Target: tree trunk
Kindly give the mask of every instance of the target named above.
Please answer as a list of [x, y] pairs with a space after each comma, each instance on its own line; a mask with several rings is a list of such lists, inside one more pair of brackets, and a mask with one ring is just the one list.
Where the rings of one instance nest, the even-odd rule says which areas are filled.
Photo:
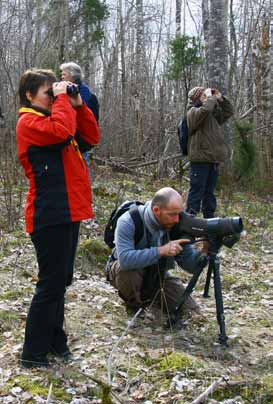
[[227, 34], [228, 0], [211, 0], [210, 7], [210, 18], [209, 41], [209, 86], [218, 88], [222, 92], [227, 92], [228, 63], [228, 36]]
[[181, 0], [176, 0], [176, 37], [179, 36], [181, 36]]
[[[181, 111], [181, 85], [180, 80], [176, 80], [174, 86], [175, 86], [174, 91], [175, 89], [174, 95], [174, 99], [176, 116], [178, 116], [180, 111]], [[180, 37], [181, 35], [181, 0], [176, 0], [176, 37]]]
[[272, 178], [272, 131], [270, 127], [272, 112], [271, 113], [272, 104], [271, 99], [272, 97], [270, 93], [271, 85], [270, 81], [271, 79], [272, 61], [270, 57], [270, 15], [271, 1], [267, 1], [267, 8], [263, 17], [260, 40], [256, 49], [255, 57], [256, 75], [256, 86], [257, 108], [257, 126], [265, 129], [258, 132], [258, 143], [259, 159], [258, 157], [260, 175], [261, 177]]
[[137, 140], [138, 152], [140, 155], [142, 152], [142, 147], [144, 143], [144, 113], [145, 107], [144, 84], [144, 76], [145, 62], [144, 51], [145, 47], [144, 40], [144, 27], [143, 4], [143, 0], [136, 0], [136, 9], [137, 13], [136, 20], [136, 57], [135, 80], [135, 101], [136, 123], [136, 136]]
[[[228, 85], [228, 28], [227, 30], [228, 22], [228, 0], [210, 0], [210, 16], [209, 39], [209, 71], [208, 69], [209, 86], [213, 88], [214, 87], [219, 89], [221, 93], [227, 93]], [[230, 173], [230, 161], [227, 161], [222, 169], [222, 173], [225, 178], [225, 183], [229, 184], [231, 180]], [[228, 123], [223, 126], [225, 139], [226, 143], [231, 147], [231, 130]]]
[[68, 19], [69, 19], [68, 13], [69, 7], [67, 0], [59, 0], [57, 10], [58, 14], [59, 13], [58, 17], [60, 30], [59, 31], [59, 52], [58, 57], [59, 65], [68, 59], [68, 51], [67, 47], [68, 41], [68, 31], [69, 23]]
[[120, 52], [121, 74], [121, 131], [123, 134], [124, 141], [123, 144], [123, 152], [125, 153], [128, 148], [127, 141], [128, 143], [128, 134], [125, 128], [126, 128], [127, 115], [126, 112], [126, 98], [127, 94], [126, 87], [126, 74], [125, 51], [125, 44], [123, 16], [122, 0], [119, 0], [118, 6], [119, 16], [120, 43]]
[[208, 77], [209, 65], [210, 55], [209, 50], [210, 52], [209, 43], [209, 28], [210, 24], [209, 19], [210, 14], [209, 11], [209, 0], [202, 0], [202, 12], [203, 32], [204, 40], [205, 48], [204, 46], [205, 58], [205, 77], [206, 81], [208, 81]]
[[238, 45], [236, 32], [235, 25], [235, 21], [233, 9], [233, 0], [230, 0], [230, 24], [229, 22], [230, 28], [230, 65], [228, 81], [228, 93], [231, 94], [234, 92], [232, 90], [235, 83], [235, 89], [236, 87], [237, 81], [236, 79], [234, 84], [234, 80], [236, 73], [237, 69], [238, 53]]

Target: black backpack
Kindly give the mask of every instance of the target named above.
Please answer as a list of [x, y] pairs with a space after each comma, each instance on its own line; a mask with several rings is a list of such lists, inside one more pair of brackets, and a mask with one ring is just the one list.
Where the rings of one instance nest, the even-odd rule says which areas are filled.
[[179, 141], [180, 146], [183, 157], [188, 155], [188, 130], [187, 119], [186, 117], [182, 119], [181, 119], [178, 124], [177, 126], [177, 130]]
[[134, 222], [135, 226], [135, 236], [134, 234], [135, 244], [136, 244], [140, 241], [143, 236], [144, 230], [143, 222], [137, 206], [144, 205], [141, 201], [126, 201], [114, 210], [112, 212], [109, 220], [105, 227], [104, 236], [104, 242], [111, 248], [115, 248], [114, 239], [114, 235], [117, 223], [117, 221], [123, 214], [129, 210], [129, 212]]

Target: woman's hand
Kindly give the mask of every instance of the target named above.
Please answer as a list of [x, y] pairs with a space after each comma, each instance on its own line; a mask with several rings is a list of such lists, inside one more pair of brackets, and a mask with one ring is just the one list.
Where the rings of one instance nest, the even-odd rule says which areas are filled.
[[79, 107], [83, 105], [83, 102], [80, 94], [78, 93], [76, 94], [72, 94], [74, 95], [69, 96], [71, 104], [74, 108], [75, 108]]
[[66, 94], [67, 92], [67, 90], [66, 90], [69, 83], [65, 81], [59, 81], [61, 82], [57, 82], [53, 83], [53, 84], [52, 88], [54, 96], [58, 96], [60, 94]]
[[[54, 96], [56, 96], [60, 94], [67, 94], [67, 87], [73, 83], [66, 81], [62, 81], [58, 82], [54, 82], [52, 87]], [[72, 106], [75, 108], [82, 106], [83, 102], [81, 97], [79, 93], [76, 94], [70, 95], [69, 94], [69, 98]]]

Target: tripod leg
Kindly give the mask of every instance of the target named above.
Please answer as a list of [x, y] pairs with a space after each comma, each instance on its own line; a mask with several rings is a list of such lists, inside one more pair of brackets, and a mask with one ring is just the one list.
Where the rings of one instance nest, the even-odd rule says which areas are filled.
[[209, 265], [207, 273], [206, 281], [204, 290], [203, 297], [207, 298], [210, 297], [209, 294], [210, 283], [212, 272], [212, 258], [210, 257]]
[[182, 307], [185, 301], [191, 294], [198, 280], [200, 275], [204, 268], [204, 266], [201, 266], [199, 270], [193, 275], [188, 284], [184, 292], [181, 297], [179, 304], [176, 306], [175, 311], [171, 314], [170, 315], [170, 319], [167, 323], [167, 327], [171, 327], [170, 326], [175, 324], [177, 321], [179, 319]]
[[225, 327], [224, 307], [223, 302], [222, 291], [220, 273], [220, 261], [218, 256], [215, 256], [213, 262], [214, 284], [214, 288], [216, 305], [217, 321], [219, 325], [220, 328], [219, 341], [221, 345], [228, 346], [227, 342], [228, 338], [226, 334]]

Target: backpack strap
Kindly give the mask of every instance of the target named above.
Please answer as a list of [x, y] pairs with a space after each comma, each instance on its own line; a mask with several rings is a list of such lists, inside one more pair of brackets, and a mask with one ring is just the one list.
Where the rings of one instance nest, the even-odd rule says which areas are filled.
[[137, 206], [129, 210], [129, 213], [134, 223], [135, 227], [135, 236], [134, 234], [135, 245], [137, 245], [142, 238], [144, 233], [144, 224]]

